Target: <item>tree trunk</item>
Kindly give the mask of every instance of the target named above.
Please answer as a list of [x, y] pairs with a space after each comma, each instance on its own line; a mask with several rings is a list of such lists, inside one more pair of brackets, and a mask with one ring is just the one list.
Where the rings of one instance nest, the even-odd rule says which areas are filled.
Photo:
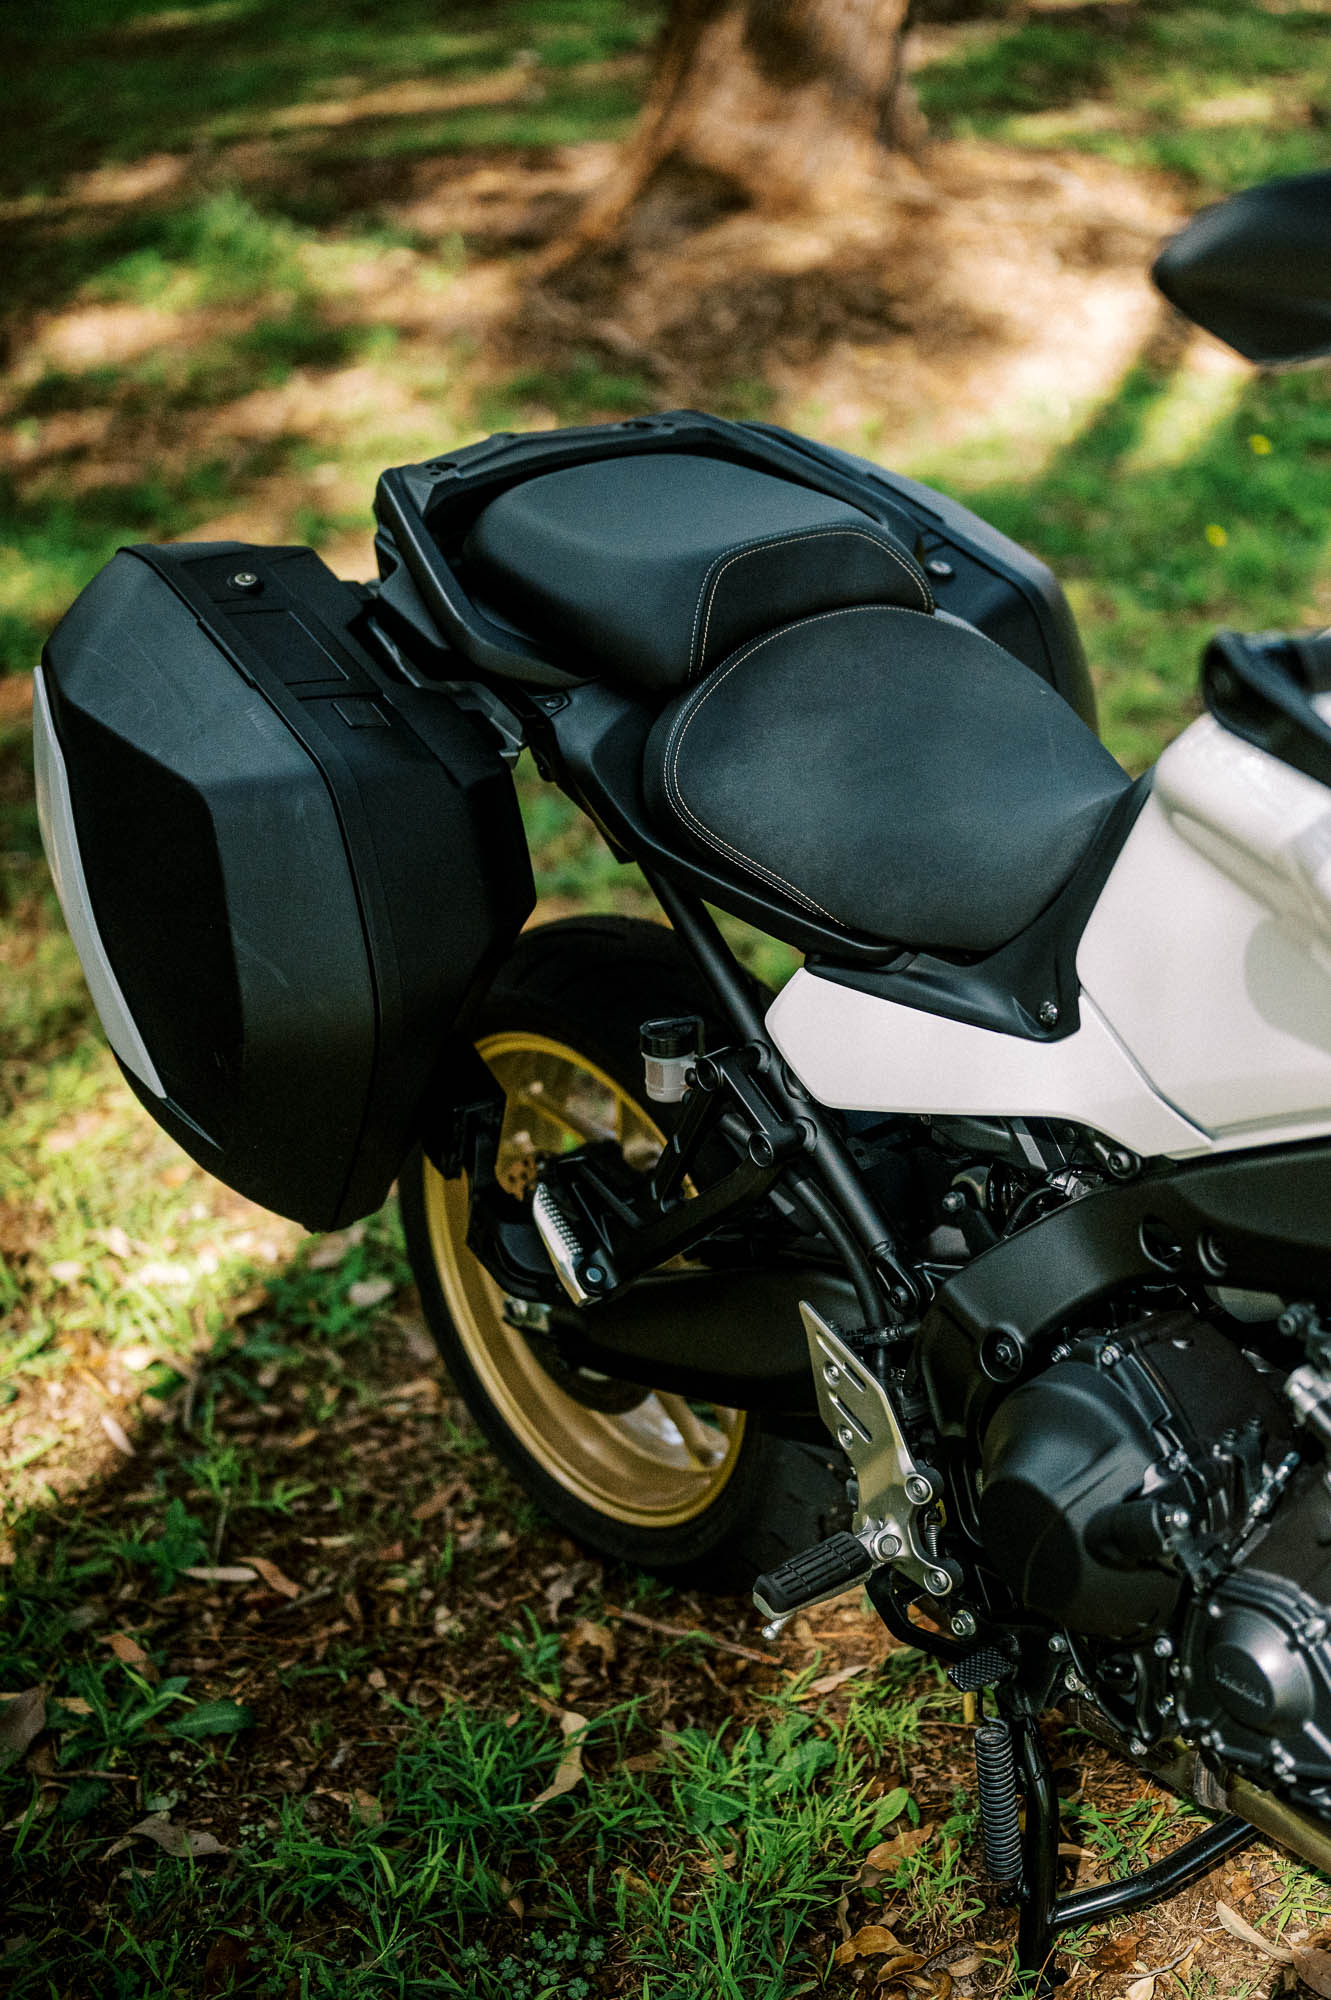
[[574, 233], [581, 248], [613, 238], [628, 225], [630, 211], [644, 204], [653, 223], [688, 229], [742, 208], [769, 219], [830, 216], [894, 187], [903, 170], [902, 150], [919, 137], [919, 118], [902, 74], [901, 43], [909, 0], [672, 0], [645, 108], [610, 184], [592, 204]]

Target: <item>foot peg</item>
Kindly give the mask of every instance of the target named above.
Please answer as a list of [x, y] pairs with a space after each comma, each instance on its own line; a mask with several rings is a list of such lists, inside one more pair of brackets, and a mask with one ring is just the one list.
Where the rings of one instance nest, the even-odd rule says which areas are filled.
[[793, 1556], [756, 1580], [753, 1590], [754, 1605], [777, 1630], [801, 1610], [837, 1596], [868, 1577], [879, 1562], [860, 1538], [848, 1532], [841, 1532]]
[[553, 1192], [544, 1182], [539, 1182], [533, 1196], [532, 1219], [564, 1289], [574, 1304], [583, 1305], [605, 1293], [610, 1283], [610, 1274], [605, 1260], [595, 1248], [583, 1244], [574, 1223]]

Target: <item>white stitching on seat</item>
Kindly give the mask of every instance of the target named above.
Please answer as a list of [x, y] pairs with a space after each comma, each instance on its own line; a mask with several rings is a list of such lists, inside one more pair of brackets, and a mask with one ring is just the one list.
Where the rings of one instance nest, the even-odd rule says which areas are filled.
[[[718, 588], [726, 569], [746, 556], [793, 545], [806, 540], [839, 536], [856, 537], [868, 541], [873, 548], [896, 563], [920, 589], [926, 609], [932, 613], [935, 601], [925, 577], [911, 558], [863, 529], [841, 524], [830, 525], [783, 538], [748, 542], [723, 551], [713, 560], [701, 583], [692, 623], [687, 672], [690, 677], [705, 661], [708, 630]], [[707, 600], [707, 614], [699, 643], [698, 624], [705, 596]], [[849, 609], [869, 607], [841, 607]]]
[[778, 887], [803, 906], [845, 929], [843, 922], [785, 880], [726, 841], [706, 825], [689, 806], [682, 793], [678, 771], [684, 733], [710, 697], [732, 673], [766, 645], [798, 629], [836, 617], [886, 611], [899, 612], [910, 617], [931, 615], [905, 606], [849, 606], [808, 617], [761, 637], [694, 690], [677, 716], [668, 737], [662, 761], [667, 801], [701, 840]]

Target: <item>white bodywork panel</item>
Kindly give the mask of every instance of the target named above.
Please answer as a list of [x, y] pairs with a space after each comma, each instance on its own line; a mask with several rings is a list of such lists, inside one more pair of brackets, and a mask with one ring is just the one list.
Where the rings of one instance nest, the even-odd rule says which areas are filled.
[[983, 1029], [849, 988], [802, 970], [792, 977], [767, 1015], [767, 1028], [782, 1054], [815, 1098], [836, 1108], [917, 1114], [1063, 1118], [1085, 1125], [1145, 1156], [1206, 1151], [1207, 1136], [1160, 1099], [1092, 1004], [1083, 1005], [1081, 1027], [1061, 1041], [1041, 1042]]
[[1079, 946], [1077, 968], [1084, 989], [1164, 1097], [1227, 1148], [1331, 1130], [1331, 797], [1326, 788], [1203, 718], [1183, 733], [1160, 758], [1152, 792], [1105, 886]]
[[1077, 952], [1081, 1022], [1075, 1033], [1053, 1043], [1008, 1036], [852, 989], [805, 971], [797, 972], [768, 1012], [768, 1028], [783, 1056], [815, 1097], [836, 1108], [920, 1114], [1066, 1118], [1143, 1154], [1179, 1157], [1331, 1133], [1331, 797], [1326, 788], [1202, 718], [1182, 734], [1161, 758], [1149, 796], [1105, 885]]

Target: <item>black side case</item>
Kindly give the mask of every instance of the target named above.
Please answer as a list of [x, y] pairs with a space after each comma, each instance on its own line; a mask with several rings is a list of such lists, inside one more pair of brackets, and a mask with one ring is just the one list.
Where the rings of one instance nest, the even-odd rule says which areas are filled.
[[463, 1045], [450, 1032], [510, 946], [535, 902], [531, 871], [511, 777], [501, 758], [443, 690], [417, 690], [393, 680], [355, 636], [364, 592], [335, 578], [311, 551], [218, 544], [124, 549], [93, 579], [58, 626], [43, 655], [42, 695], [74, 831], [85, 937], [89, 918], [162, 1093], [121, 1060], [129, 1082], [151, 1113], [194, 1158], [234, 1189], [314, 1229], [336, 1226], [377, 1208], [425, 1118], [445, 1110]]

